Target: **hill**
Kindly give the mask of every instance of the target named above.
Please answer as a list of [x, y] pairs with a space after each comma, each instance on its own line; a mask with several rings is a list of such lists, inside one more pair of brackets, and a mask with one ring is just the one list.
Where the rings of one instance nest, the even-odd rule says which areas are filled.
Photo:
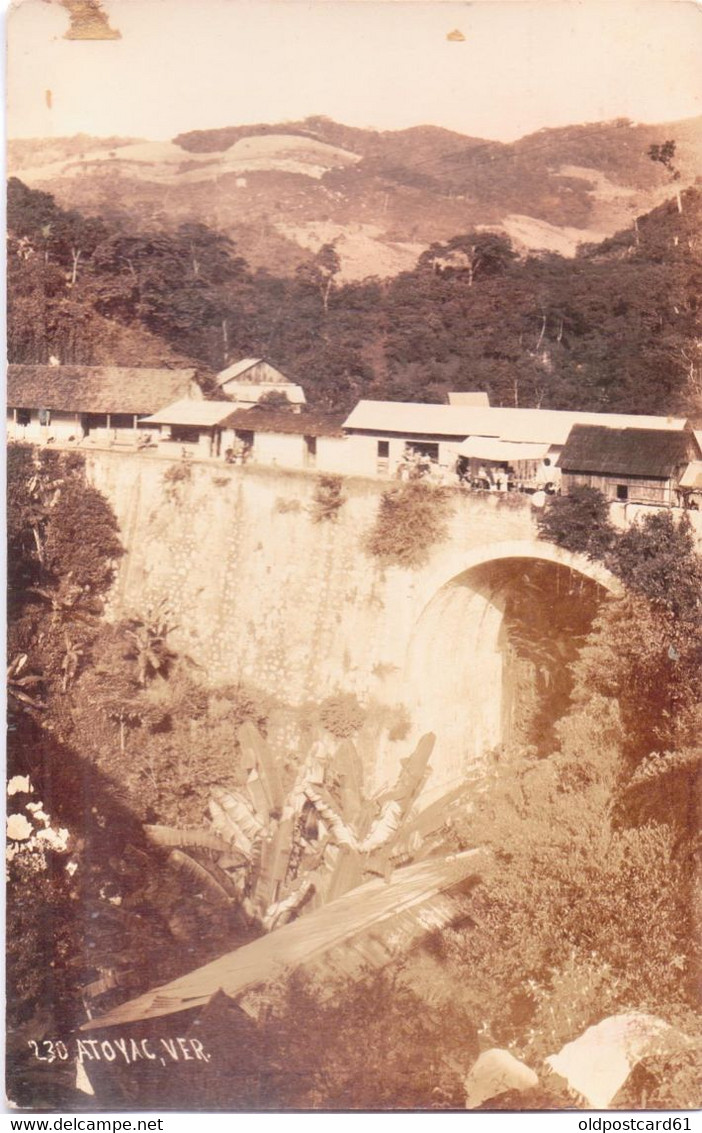
[[[581, 246], [574, 259], [550, 252], [521, 256], [504, 232], [475, 228], [433, 243], [405, 266], [400, 261], [407, 250], [373, 238], [373, 226], [356, 226], [357, 249], [364, 240], [368, 260], [395, 254], [385, 280], [344, 281], [340, 252], [349, 257], [346, 230], [330, 221], [297, 224], [296, 238], [307, 241], [307, 260], [291, 275], [252, 267], [228, 237], [200, 223], [183, 223], [164, 231], [63, 210], [50, 195], [11, 178], [8, 195], [9, 275], [8, 347], [12, 362], [41, 362], [54, 355], [64, 362], [130, 364], [135, 352], [157, 365], [180, 358], [204, 372], [218, 371], [237, 357], [266, 356], [304, 386], [311, 405], [334, 410], [348, 409], [360, 397], [441, 402], [449, 390], [483, 389], [493, 404], [651, 413], [698, 414], [702, 411], [702, 359], [700, 355], [699, 299], [702, 192], [690, 188], [652, 211], [605, 240]], [[524, 216], [521, 231], [539, 229], [554, 240], [561, 230]]]
[[674, 137], [681, 188], [693, 184], [702, 172], [702, 118], [654, 126], [638, 125], [625, 120], [543, 130], [510, 144], [476, 139], [430, 125], [385, 132], [352, 128], [318, 116], [299, 122], [245, 126], [183, 134], [169, 142], [87, 137], [9, 142], [8, 165], [28, 185], [50, 191], [63, 207], [132, 219], [167, 231], [183, 223], [202, 222], [230, 236], [251, 265], [289, 275], [330, 239], [338, 241], [342, 278], [388, 277], [408, 268], [426, 246], [472, 228], [487, 226], [508, 232], [519, 250], [550, 250], [573, 256], [579, 243], [604, 239], [665, 200], [670, 190], [669, 172], [649, 159], [648, 147]]

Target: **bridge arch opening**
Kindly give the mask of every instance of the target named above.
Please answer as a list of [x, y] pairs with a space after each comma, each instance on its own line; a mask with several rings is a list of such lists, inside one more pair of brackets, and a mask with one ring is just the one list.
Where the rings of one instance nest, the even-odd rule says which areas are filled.
[[437, 733], [431, 787], [459, 780], [481, 765], [490, 752], [517, 744], [547, 754], [554, 749], [554, 725], [567, 708], [572, 685], [569, 666], [577, 656], [606, 591], [617, 589], [613, 579], [587, 560], [580, 561], [549, 548], [536, 555], [515, 546], [514, 552], [480, 558], [445, 581], [427, 604], [415, 626], [408, 653], [406, 683], [413, 719], [419, 729]]

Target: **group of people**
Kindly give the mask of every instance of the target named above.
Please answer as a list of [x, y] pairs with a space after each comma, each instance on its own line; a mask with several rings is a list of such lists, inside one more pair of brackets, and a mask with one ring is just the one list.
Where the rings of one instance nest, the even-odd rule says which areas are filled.
[[560, 470], [554, 465], [549, 457], [545, 457], [534, 470], [532, 476], [520, 476], [511, 465], [504, 463], [481, 463], [459, 456], [453, 466], [439, 464], [435, 458], [408, 447], [398, 465], [396, 476], [402, 481], [422, 480], [430, 484], [459, 487], [464, 489], [501, 492], [516, 491], [528, 493], [542, 492], [548, 495], [557, 494], [560, 490]]

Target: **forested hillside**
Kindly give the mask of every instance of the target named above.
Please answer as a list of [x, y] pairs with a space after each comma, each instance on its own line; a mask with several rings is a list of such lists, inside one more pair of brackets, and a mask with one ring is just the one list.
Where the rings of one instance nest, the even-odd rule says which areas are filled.
[[65, 363], [159, 364], [196, 363], [204, 379], [241, 355], [264, 355], [305, 387], [310, 405], [346, 410], [360, 397], [442, 402], [448, 389], [486, 389], [492, 404], [613, 411], [700, 414], [702, 387], [698, 300], [702, 279], [700, 241], [702, 194], [694, 188], [665, 203], [604, 243], [582, 247], [574, 260], [550, 253], [518, 256], [505, 234], [474, 230], [433, 245], [421, 255], [415, 268], [391, 279], [341, 283], [339, 255], [328, 243], [291, 278], [251, 267], [226, 236], [202, 224], [187, 223], [171, 232], [142, 227], [126, 218], [90, 217], [60, 208], [49, 194], [30, 189], [14, 177], [9, 184], [9, 357], [14, 362], [46, 362], [52, 354]]
[[428, 124], [392, 131], [353, 128], [320, 115], [297, 121], [241, 125], [179, 134], [172, 141], [88, 136], [12, 140], [8, 148], [8, 168], [30, 186], [54, 194], [60, 206], [114, 218], [125, 217], [169, 231], [184, 223], [202, 222], [231, 237], [250, 264], [289, 278], [329, 241], [335, 241], [341, 263], [339, 281], [359, 281], [371, 275], [387, 279], [413, 267], [416, 259], [430, 244], [482, 226], [497, 226], [510, 236], [519, 252], [550, 250], [572, 257], [579, 242], [602, 240], [662, 203], [670, 192], [671, 166], [650, 159], [650, 150], [674, 139], [674, 164], [680, 189], [692, 187], [702, 172], [702, 134], [700, 118], [652, 125], [621, 118], [543, 130], [509, 143], [474, 137]]

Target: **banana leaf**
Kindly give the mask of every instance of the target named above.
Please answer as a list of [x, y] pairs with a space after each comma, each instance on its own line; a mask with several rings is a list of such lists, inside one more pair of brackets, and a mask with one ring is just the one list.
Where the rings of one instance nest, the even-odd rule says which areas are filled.
[[229, 841], [229, 845], [234, 847], [249, 860], [251, 856], [254, 845], [237, 824], [227, 813], [217, 800], [211, 798], [208, 805], [213, 828], [218, 835]]
[[333, 764], [338, 776], [340, 785], [340, 808], [343, 819], [348, 823], [355, 823], [364, 800], [363, 791], [363, 770], [362, 763], [355, 746], [352, 742], [347, 740], [340, 745], [335, 754]]
[[226, 854], [230, 853], [231, 847], [229, 842], [207, 829], [193, 828], [179, 828], [161, 825], [145, 825], [144, 830], [149, 841], [156, 845], [172, 848], [183, 848], [187, 847], [211, 850]]
[[220, 871], [221, 877], [214, 876], [211, 869], [202, 865], [189, 855], [179, 850], [172, 850], [169, 856], [168, 861], [175, 869], [186, 877], [199, 889], [205, 893], [219, 904], [229, 904], [237, 897], [237, 890], [229, 881], [225, 874]]
[[320, 817], [325, 823], [335, 841], [340, 845], [353, 850], [357, 849], [357, 839], [355, 833], [344, 821], [335, 810], [334, 802], [323, 788], [314, 788], [307, 784], [305, 788], [305, 795], [314, 805]]
[[236, 791], [228, 791], [223, 788], [215, 786], [211, 791], [211, 797], [217, 800], [231, 818], [235, 820], [238, 825], [252, 841], [259, 835], [263, 827], [263, 823], [253, 810], [251, 804], [243, 793]]
[[246, 785], [246, 789], [254, 809], [256, 816], [264, 825], [269, 825], [271, 814], [269, 798], [262, 780], [255, 766], [249, 772]]
[[265, 793], [269, 812], [280, 816], [284, 802], [283, 789], [273, 755], [268, 744], [250, 721], [246, 721], [239, 729], [238, 736], [245, 767], [250, 771], [256, 769]]

